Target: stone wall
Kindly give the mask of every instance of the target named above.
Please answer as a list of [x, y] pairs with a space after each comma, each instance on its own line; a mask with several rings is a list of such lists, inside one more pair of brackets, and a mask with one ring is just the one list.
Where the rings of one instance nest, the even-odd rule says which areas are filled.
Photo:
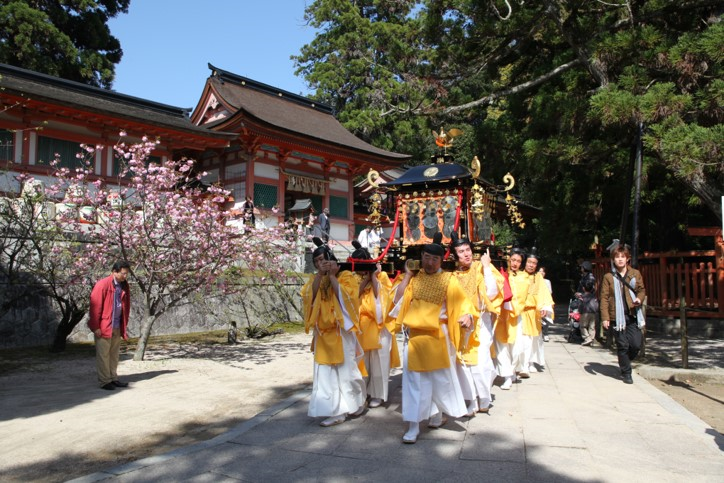
[[23, 304], [17, 307], [9, 308], [0, 318], [0, 348], [6, 348], [36, 346], [50, 346], [53, 340], [58, 323], [59, 317], [50, 299], [40, 296], [35, 296], [23, 300]]
[[[288, 284], [279, 289], [282, 293], [270, 285], [258, 285], [249, 287], [243, 296], [231, 296], [220, 298], [208, 298], [194, 297], [160, 317], [153, 326], [152, 335], [166, 335], [228, 329], [230, 321], [235, 321], [241, 332], [248, 325], [267, 326], [275, 322], [286, 321], [300, 321], [302, 317], [294, 307], [302, 308], [299, 294], [301, 284]], [[37, 296], [19, 308], [8, 311], [0, 320], [0, 348], [28, 347], [33, 346], [50, 346], [53, 341], [59, 318], [55, 308], [50, 300]], [[132, 286], [132, 312], [130, 316], [128, 333], [130, 337], [139, 337], [144, 314], [139, 294], [135, 293]], [[76, 326], [69, 338], [71, 342], [92, 341], [93, 337], [86, 325], [87, 317]]]

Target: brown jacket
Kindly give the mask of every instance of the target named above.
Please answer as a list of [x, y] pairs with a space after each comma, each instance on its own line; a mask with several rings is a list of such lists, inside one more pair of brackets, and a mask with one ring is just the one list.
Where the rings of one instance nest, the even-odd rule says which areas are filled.
[[[621, 283], [617, 276], [615, 278], [613, 273], [610, 272], [605, 274], [603, 279], [600, 293], [601, 299], [600, 305], [601, 321], [616, 321], [615, 289], [614, 283]], [[623, 278], [630, 285], [632, 285], [631, 279], [635, 278], [635, 284], [634, 291], [637, 298], [643, 303], [646, 295], [642, 274], [639, 271], [631, 267], [627, 267], [626, 273]], [[623, 285], [623, 291], [625, 295], [626, 303], [633, 315], [633, 300], [630, 294], [629, 288]]]

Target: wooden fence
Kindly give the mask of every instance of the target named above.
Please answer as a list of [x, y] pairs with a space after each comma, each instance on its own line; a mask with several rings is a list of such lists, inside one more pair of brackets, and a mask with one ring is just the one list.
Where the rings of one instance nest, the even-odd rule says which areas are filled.
[[[647, 296], [647, 314], [660, 317], [680, 317], [680, 301], [683, 296], [687, 317], [702, 318], [724, 319], [724, 246], [719, 235], [715, 250], [703, 251], [657, 253], [645, 253], [638, 258], [640, 270], [644, 279]], [[597, 280], [602, 280], [604, 274], [611, 270], [610, 258], [592, 259]]]

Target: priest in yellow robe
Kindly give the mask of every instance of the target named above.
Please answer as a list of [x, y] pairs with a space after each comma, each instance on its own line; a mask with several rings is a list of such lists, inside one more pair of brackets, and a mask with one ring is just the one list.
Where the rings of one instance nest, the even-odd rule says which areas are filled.
[[490, 351], [493, 340], [493, 318], [499, 314], [503, 299], [503, 275], [492, 265], [489, 250], [482, 254], [480, 261], [474, 261], [471, 243], [467, 238], [459, 238], [454, 231], [451, 237], [451, 252], [457, 260], [457, 269], [454, 274], [476, 311], [474, 315], [476, 323], [470, 329], [462, 331], [457, 358], [456, 370], [464, 397], [467, 402], [467, 416], [471, 417], [477, 412], [488, 412], [492, 400], [491, 389], [497, 374]]
[[443, 412], [454, 418], [466, 415], [466, 407], [455, 369], [456, 354], [461, 331], [473, 326], [475, 310], [457, 280], [450, 272], [440, 270], [445, 249], [440, 243], [442, 234], [436, 233], [433, 243], [424, 246], [420, 262], [421, 270], [411, 270], [408, 262], [405, 268], [405, 275], [394, 295], [394, 308], [390, 315], [397, 318], [402, 325], [405, 338], [403, 349], [402, 410], [403, 421], [408, 422], [408, 428], [403, 437], [403, 443], [415, 443], [420, 432], [420, 422], [429, 418], [428, 426], [435, 428], [445, 423]]
[[525, 305], [520, 316], [522, 324], [522, 333], [521, 340], [522, 348], [520, 364], [521, 368], [519, 374], [520, 378], [528, 378], [530, 372], [537, 372], [544, 369], [545, 365], [544, 348], [542, 334], [542, 317], [553, 317], [553, 300], [541, 274], [537, 272], [537, 268], [539, 259], [536, 250], [532, 247], [525, 260], [524, 272], [529, 281]]
[[524, 309], [530, 283], [529, 277], [521, 270], [525, 254], [523, 250], [517, 247], [512, 249], [509, 256], [507, 277], [512, 294], [512, 298], [503, 304], [500, 315], [496, 320], [494, 328], [496, 357], [496, 368], [498, 373], [504, 380], [500, 387], [504, 390], [509, 390], [517, 379], [516, 374], [522, 367], [521, 363], [522, 345], [522, 324], [519, 316]]
[[[360, 333], [358, 337], [364, 353], [363, 359], [367, 374], [365, 379], [370, 408], [379, 407], [383, 402], [388, 400], [389, 376], [391, 365], [394, 361], [399, 366], [398, 350], [394, 333], [395, 320], [386, 318], [392, 285], [387, 274], [381, 271], [381, 266], [377, 263], [375, 272], [365, 272], [357, 276], [361, 279], [359, 284], [360, 316]], [[362, 246], [358, 241], [354, 240], [353, 244], [356, 249], [350, 257], [356, 260], [365, 260], [372, 259], [368, 249]]]
[[356, 276], [348, 271], [340, 272], [336, 259], [328, 246], [315, 237], [318, 247], [313, 253], [313, 262], [317, 271], [304, 285], [301, 292], [306, 333], [313, 332], [312, 350], [314, 354], [313, 387], [308, 412], [311, 417], [327, 417], [319, 424], [325, 427], [343, 423], [349, 414], [356, 416], [361, 414], [366, 406], [366, 388], [358, 363], [363, 354], [356, 335], [359, 331], [359, 287]]

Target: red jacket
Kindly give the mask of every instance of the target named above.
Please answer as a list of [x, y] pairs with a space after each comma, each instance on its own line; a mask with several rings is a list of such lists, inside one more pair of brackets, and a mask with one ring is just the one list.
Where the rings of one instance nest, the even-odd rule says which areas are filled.
[[[112, 325], [113, 305], [115, 289], [113, 279], [113, 274], [100, 280], [95, 285], [90, 296], [90, 304], [88, 325], [89, 329], [93, 332], [100, 328], [102, 338], [110, 338], [112, 335]], [[130, 293], [127, 281], [122, 283], [121, 301], [122, 311], [120, 331], [123, 339], [128, 339], [126, 329], [129, 320], [130, 304]]]

